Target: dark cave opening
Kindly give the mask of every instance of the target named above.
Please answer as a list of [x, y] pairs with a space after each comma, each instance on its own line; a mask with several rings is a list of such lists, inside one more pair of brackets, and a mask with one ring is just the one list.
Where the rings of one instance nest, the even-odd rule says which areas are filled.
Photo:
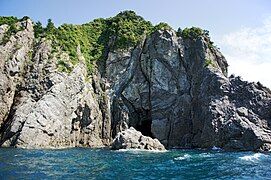
[[[123, 121], [127, 123], [128, 127], [132, 127], [141, 132], [143, 136], [148, 136], [152, 138], [155, 138], [151, 130], [152, 124], [152, 117], [151, 110], [146, 108], [146, 109], [142, 107], [141, 108], [137, 108], [129, 101], [122, 95], [122, 99], [114, 99], [113, 104], [113, 114], [112, 132], [112, 136], [115, 137], [117, 133], [123, 129], [123, 128], [118, 127], [122, 124], [121, 122]], [[122, 110], [126, 107], [129, 109], [129, 115], [128, 113], [129, 118], [128, 120], [123, 118], [123, 112], [127, 112]]]
[[141, 132], [144, 136], [148, 136], [154, 138], [154, 137], [151, 131], [151, 126], [152, 122], [149, 120], [145, 120], [147, 121], [141, 121], [141, 123], [136, 125], [135, 129]]
[[150, 136], [148, 137], [154, 138], [154, 136], [152, 132], [151, 133], [152, 122], [152, 118], [151, 111], [149, 109], [145, 109], [143, 108], [141, 109], [137, 109], [137, 117], [135, 122], [137, 122], [134, 124], [134, 128], [139, 131], [145, 136]]

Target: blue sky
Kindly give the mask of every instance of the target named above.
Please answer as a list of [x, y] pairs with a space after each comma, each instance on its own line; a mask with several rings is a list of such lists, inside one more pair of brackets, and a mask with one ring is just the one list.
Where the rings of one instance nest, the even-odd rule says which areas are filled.
[[230, 65], [230, 73], [243, 76], [244, 80], [256, 81], [259, 80], [265, 85], [271, 87], [271, 52], [271, 0], [188, 0], [113, 0], [20, 0], [0, 0], [0, 16], [16, 16], [21, 17], [25, 15], [29, 16], [35, 21], [40, 21], [44, 24], [46, 24], [47, 19], [51, 18], [58, 25], [65, 23], [81, 24], [92, 20], [99, 17], [111, 17], [124, 10], [133, 10], [146, 19], [149, 20], [155, 24], [159, 22], [166, 22], [176, 29], [179, 27], [183, 28], [185, 27], [198, 26], [210, 31], [210, 35], [226, 57]]

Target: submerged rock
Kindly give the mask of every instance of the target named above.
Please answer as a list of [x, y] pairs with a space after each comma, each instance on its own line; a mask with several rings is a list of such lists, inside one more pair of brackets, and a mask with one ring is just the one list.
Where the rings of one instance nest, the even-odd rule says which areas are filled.
[[135, 149], [154, 150], [165, 150], [165, 147], [160, 143], [158, 139], [154, 139], [150, 137], [144, 136], [143, 137], [142, 133], [136, 130], [132, 127], [130, 127], [130, 128], [124, 131], [118, 133], [114, 140], [113, 141], [112, 145], [112, 149], [116, 150], [123, 149]]

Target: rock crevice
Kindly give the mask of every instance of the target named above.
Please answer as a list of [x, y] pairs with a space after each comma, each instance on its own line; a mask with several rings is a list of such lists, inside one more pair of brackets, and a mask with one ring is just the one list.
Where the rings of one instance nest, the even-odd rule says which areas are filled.
[[[0, 146], [11, 146], [29, 148], [97, 147], [109, 146], [114, 138], [120, 139], [120, 133], [132, 127], [132, 131], [140, 131], [143, 140], [147, 136], [158, 139], [167, 148], [209, 148], [214, 146], [227, 149], [242, 150], [261, 150], [266, 151], [271, 149], [271, 91], [259, 83], [250, 83], [233, 76], [227, 77], [227, 61], [217, 48], [210, 45], [210, 39], [203, 34], [195, 38], [188, 38], [177, 36], [175, 31], [171, 29], [158, 30], [144, 37], [140, 43], [134, 47], [123, 49], [113, 49], [111, 40], [107, 46], [104, 59], [95, 64], [94, 71], [90, 77], [79, 45], [77, 49], [78, 61], [69, 72], [59, 71], [59, 61], [68, 62], [69, 56], [61, 51], [56, 55], [50, 41], [43, 38], [36, 39], [34, 35], [33, 24], [28, 18], [26, 26], [14, 36], [5, 44], [0, 45]], [[149, 150], [149, 145], [141, 145], [138, 137], [137, 147]], [[1, 38], [6, 31], [0, 31]], [[0, 29], [6, 29], [3, 24]], [[147, 138], [148, 143], [153, 141]]]

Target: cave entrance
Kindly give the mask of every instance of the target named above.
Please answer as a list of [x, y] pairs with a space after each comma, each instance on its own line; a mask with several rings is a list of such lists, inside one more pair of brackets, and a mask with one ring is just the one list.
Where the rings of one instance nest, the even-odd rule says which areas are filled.
[[136, 127], [135, 126], [136, 130], [140, 131], [143, 135], [148, 136], [154, 138], [154, 137], [151, 131], [151, 126], [152, 122], [150, 121], [142, 121], [140, 125], [139, 123]]
[[143, 135], [148, 136], [154, 138], [152, 131], [151, 133], [151, 128], [152, 122], [151, 111], [149, 110], [145, 110], [145, 109], [138, 112], [139, 116], [138, 120], [135, 126], [135, 129], [141, 132]]

